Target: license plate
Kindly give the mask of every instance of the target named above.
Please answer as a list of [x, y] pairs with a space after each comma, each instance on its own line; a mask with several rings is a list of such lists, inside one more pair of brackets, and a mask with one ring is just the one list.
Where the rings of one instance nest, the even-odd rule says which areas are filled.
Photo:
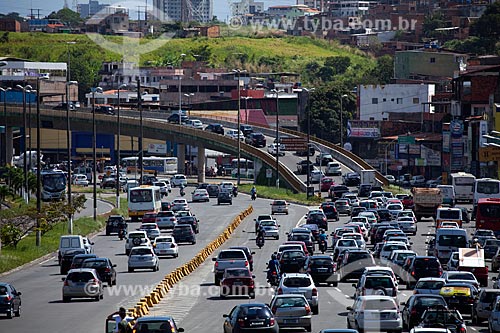
[[318, 268], [317, 271], [320, 272], [327, 272], [328, 269], [326, 268]]
[[165, 253], [168, 251], [164, 250], [160, 250], [159, 253]]
[[294, 324], [298, 323], [298, 319], [284, 319], [284, 323], [287, 324]]
[[250, 324], [250, 326], [262, 326], [264, 323], [264, 321], [252, 321]]
[[234, 282], [233, 285], [238, 286], [240, 286], [244, 284], [241, 282]]
[[139, 257], [139, 259], [138, 257], [139, 261], [143, 261], [147, 258]]

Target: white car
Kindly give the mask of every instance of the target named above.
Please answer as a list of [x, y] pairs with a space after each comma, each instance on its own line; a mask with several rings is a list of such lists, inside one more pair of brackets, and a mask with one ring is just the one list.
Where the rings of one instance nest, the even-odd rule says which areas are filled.
[[145, 231], [132, 231], [128, 233], [125, 244], [125, 251], [126, 255], [129, 255], [132, 248], [136, 246], [148, 246], [150, 247], [152, 245]]
[[357, 249], [359, 248], [355, 239], [347, 239], [341, 238], [335, 243], [334, 250], [334, 257], [337, 257], [345, 251], [351, 249]]
[[182, 186], [180, 185], [187, 186], [187, 179], [185, 175], [181, 174], [175, 174], [171, 179], [171, 186], [173, 187]]
[[397, 222], [399, 227], [403, 232], [411, 234], [416, 235], [417, 231], [417, 225], [412, 217], [408, 216], [404, 217], [402, 217], [398, 218]]
[[74, 185], [83, 186], [88, 186], [89, 184], [89, 182], [86, 175], [82, 174], [75, 174], [73, 177], [73, 183]]
[[197, 129], [203, 129], [204, 125], [203, 124], [200, 120], [196, 119], [191, 119], [186, 122], [186, 126], [191, 127]]
[[279, 288], [275, 289], [277, 294], [300, 294], [304, 296], [307, 300], [312, 310], [313, 314], [319, 314], [319, 299], [318, 290], [316, 287], [312, 278], [309, 274], [297, 273], [284, 273], [280, 281]]
[[363, 250], [366, 249], [366, 243], [362, 234], [358, 233], [345, 233], [342, 235], [342, 239], [354, 239], [356, 242], [358, 246], [358, 248], [363, 249]]
[[317, 169], [315, 169], [310, 172], [310, 182], [313, 183], [319, 183], [321, 180], [325, 175], [323, 172]]
[[168, 194], [168, 188], [166, 183], [164, 182], [160, 182], [160, 181], [158, 182], [154, 182], [153, 185], [156, 186], [160, 187], [160, 194], [163, 196], [167, 196]]
[[368, 330], [401, 332], [403, 327], [401, 314], [399, 310], [398, 306], [393, 298], [389, 296], [374, 295], [372, 296], [362, 296], [356, 299], [353, 306], [346, 307], [348, 311], [347, 318], [347, 327], [360, 331], [368, 331]]
[[[277, 145], [276, 143], [273, 143], [267, 146], [267, 152], [272, 155], [276, 155]], [[284, 156], [285, 154], [285, 146], [282, 144], [280, 144], [278, 151], [280, 156]]]
[[149, 239], [153, 241], [155, 238], [160, 236], [161, 234], [161, 232], [157, 224], [155, 223], [142, 223], [142, 224], [139, 229], [141, 231], [145, 231]]
[[209, 200], [209, 195], [206, 189], [196, 189], [192, 194], [192, 201], [195, 202], [208, 202]]
[[190, 210], [188, 204], [187, 200], [184, 198], [175, 198], [171, 203], [172, 208], [171, 208], [174, 212]]
[[334, 176], [341, 176], [342, 174], [342, 170], [341, 166], [339, 162], [328, 162], [325, 172], [327, 176], [333, 175]]
[[164, 178], [160, 178], [159, 177], [158, 182], [164, 182], [167, 188], [168, 192], [171, 192], [172, 191], [172, 187], [171, 184], [170, 179]]
[[156, 255], [159, 256], [169, 256], [178, 257], [178, 246], [173, 236], [161, 236], [156, 238], [153, 244], [153, 248]]
[[394, 250], [409, 250], [408, 246], [403, 242], [386, 242], [382, 247], [380, 254], [380, 259], [381, 263], [386, 263], [391, 254]]
[[233, 191], [234, 185], [232, 182], [221, 182], [219, 185], [220, 192], [225, 192], [223, 191], [231, 192]]
[[156, 217], [156, 225], [157, 223], [159, 229], [173, 229], [177, 223], [177, 219], [175, 213], [172, 211], [162, 211], [158, 213]]
[[259, 227], [262, 227], [264, 231], [264, 237], [270, 237], [274, 238], [278, 240], [279, 238], [279, 225], [278, 225], [276, 220], [263, 220], [259, 222]]
[[403, 205], [395, 203], [391, 203], [386, 206], [386, 209], [389, 210], [390, 213], [393, 219], [395, 219], [397, 218], [399, 213], [403, 211]]
[[239, 134], [240, 141], [244, 141], [245, 137], [242, 131], [239, 131], [235, 129], [226, 129], [225, 133], [224, 135], [233, 139], [237, 140], [238, 138], [238, 132]]
[[128, 273], [132, 272], [136, 269], [151, 269], [155, 272], [159, 270], [159, 259], [151, 247], [147, 246], [138, 246], [132, 248], [128, 260]]

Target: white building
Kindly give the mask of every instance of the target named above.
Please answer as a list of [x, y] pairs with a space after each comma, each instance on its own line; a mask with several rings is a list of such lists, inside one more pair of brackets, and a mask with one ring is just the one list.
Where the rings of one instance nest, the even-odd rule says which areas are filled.
[[329, 3], [331, 15], [341, 17], [360, 17], [367, 14], [369, 10], [370, 5], [370, 1], [346, 0], [335, 0]]
[[185, 23], [187, 22], [196, 21], [202, 23], [209, 22], [213, 17], [213, 0], [192, 0], [188, 1], [180, 0], [153, 0], [154, 12], [156, 18], [164, 22], [171, 22], [180, 21]]
[[359, 93], [359, 114], [360, 120], [373, 120], [377, 121], [388, 120], [390, 112], [403, 112], [412, 113], [433, 112], [433, 107], [429, 105], [435, 92], [435, 84], [388, 84], [386, 85], [360, 85], [358, 89]]
[[257, 2], [253, 0], [242, 0], [240, 1], [231, 3], [231, 6], [232, 16], [244, 16], [249, 14], [253, 14], [260, 13], [264, 12], [264, 2]]

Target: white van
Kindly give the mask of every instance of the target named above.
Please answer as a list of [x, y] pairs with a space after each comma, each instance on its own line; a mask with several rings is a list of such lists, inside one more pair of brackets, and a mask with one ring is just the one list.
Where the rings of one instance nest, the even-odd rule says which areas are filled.
[[341, 166], [339, 162], [328, 162], [325, 172], [326, 175], [329, 176], [331, 175], [336, 176], [341, 176], [342, 174], [342, 170]]
[[454, 186], [450, 185], [438, 185], [437, 188], [440, 189], [441, 194], [442, 198], [442, 203], [446, 205], [448, 205], [452, 207], [455, 206], [456, 199], [455, 190]]
[[437, 209], [436, 220], [436, 228], [440, 228], [439, 227], [443, 221], [447, 221], [456, 222], [461, 228], [462, 224], [462, 210], [459, 208], [458, 208], [441, 207]]
[[84, 249], [88, 253], [92, 253], [92, 246], [94, 243], [90, 241], [87, 237], [84, 237], [80, 235], [64, 235], [60, 237], [60, 242], [58, 254], [59, 265], [64, 254], [69, 250], [78, 249]]
[[450, 257], [453, 252], [457, 252], [459, 248], [465, 248], [469, 245], [469, 240], [468, 235], [466, 230], [461, 228], [441, 228], [437, 230], [435, 240], [435, 244], [434, 253], [441, 263], [447, 263]]

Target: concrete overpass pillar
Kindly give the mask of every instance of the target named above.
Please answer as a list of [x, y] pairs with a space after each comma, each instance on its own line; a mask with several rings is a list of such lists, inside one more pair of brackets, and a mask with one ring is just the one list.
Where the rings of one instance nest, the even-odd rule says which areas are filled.
[[6, 140], [5, 139], [6, 148], [5, 153], [6, 151], [6, 164], [8, 165], [12, 165], [13, 155], [13, 127], [9, 127], [7, 126], [5, 130], [5, 134]]
[[198, 174], [198, 183], [204, 183], [205, 181], [205, 170], [206, 166], [205, 159], [205, 148], [202, 146], [198, 146], [197, 164]]
[[184, 174], [185, 172], [185, 144], [181, 144], [179, 143], [177, 147], [178, 168], [178, 173]]

